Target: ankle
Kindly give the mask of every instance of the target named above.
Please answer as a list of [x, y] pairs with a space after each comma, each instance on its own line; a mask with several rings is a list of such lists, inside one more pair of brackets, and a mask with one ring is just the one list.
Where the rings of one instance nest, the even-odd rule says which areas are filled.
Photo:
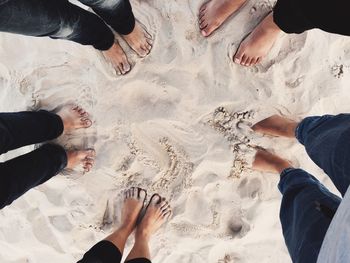
[[265, 18], [264, 22], [264, 26], [263, 29], [267, 32], [273, 32], [278, 33], [282, 32], [282, 31], [274, 21], [273, 14], [273, 12], [272, 12]]
[[289, 123], [291, 124], [287, 125], [287, 136], [291, 138], [295, 138], [295, 132], [298, 125], [298, 123], [296, 122], [292, 122], [294, 123]]
[[135, 225], [133, 224], [127, 223], [123, 223], [118, 229], [117, 231], [119, 231], [123, 233], [125, 233], [129, 235], [132, 233], [135, 227]]
[[285, 169], [289, 168], [293, 168], [293, 165], [287, 161], [285, 160], [281, 160], [281, 161], [275, 164], [276, 173], [277, 171], [280, 175]]
[[151, 235], [150, 231], [148, 231], [144, 229], [139, 229], [139, 227], [136, 231], [135, 236], [135, 240], [138, 240], [149, 241], [151, 237]]

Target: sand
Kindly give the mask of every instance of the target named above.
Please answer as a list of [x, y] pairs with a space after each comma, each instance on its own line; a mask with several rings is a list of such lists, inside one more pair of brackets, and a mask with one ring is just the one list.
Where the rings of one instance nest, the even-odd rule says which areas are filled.
[[[150, 195], [156, 191], [169, 199], [174, 209], [174, 216], [150, 243], [154, 262], [181, 263], [291, 262], [283, 239], [279, 218], [280, 194], [277, 189], [278, 175], [254, 173], [249, 168], [253, 153], [250, 146], [259, 145], [271, 149], [311, 172], [334, 191], [329, 179], [308, 158], [303, 147], [292, 140], [270, 139], [253, 134], [249, 127], [257, 121], [273, 113], [280, 113], [298, 119], [304, 116], [349, 112], [350, 50], [350, 39], [315, 30], [299, 35], [283, 36], [262, 64], [249, 69], [233, 64], [231, 58], [243, 37], [250, 32], [272, 7], [271, 1], [252, 1], [210, 38], [205, 40], [198, 31], [197, 13], [202, 1], [165, 1], [157, 0], [139, 1], [133, 0], [134, 13], [155, 38], [155, 44], [150, 57], [139, 59], [123, 44], [134, 67], [131, 73], [125, 76], [116, 76], [97, 50], [70, 42], [0, 33], [0, 111], [36, 110], [41, 108], [49, 110], [66, 103], [73, 102], [85, 107], [93, 116], [94, 124], [90, 129], [60, 138], [57, 142], [68, 148], [94, 147], [98, 155], [94, 171], [83, 176], [79, 172], [65, 173], [32, 190], [0, 212], [0, 262], [10, 263], [35, 262], [76, 262], [87, 249], [110, 233], [118, 223], [118, 193], [131, 185], [145, 187]], [[2, 161], [33, 149], [33, 145], [2, 155]], [[131, 239], [126, 248], [126, 253], [132, 244]]]

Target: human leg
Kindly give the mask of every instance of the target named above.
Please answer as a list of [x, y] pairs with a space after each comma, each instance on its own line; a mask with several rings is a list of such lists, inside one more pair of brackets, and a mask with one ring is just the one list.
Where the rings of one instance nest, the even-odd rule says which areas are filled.
[[91, 45], [100, 50], [108, 50], [113, 44], [114, 40], [114, 36], [112, 32], [104, 22], [100, 18], [93, 14], [66, 1], [25, 0], [11, 0], [0, 4], [0, 31], [39, 37], [47, 36], [56, 39], [61, 39], [70, 40], [85, 45]]
[[0, 209], [8, 205], [32, 188], [44, 183], [56, 175], [65, 168], [68, 168], [72, 169], [79, 165], [81, 165], [87, 173], [93, 167], [95, 153], [94, 155], [94, 150], [71, 151], [66, 152], [60, 145], [47, 144], [29, 153], [5, 162], [0, 163], [0, 178], [1, 182], [0, 187]]
[[142, 189], [133, 187], [124, 192], [124, 204], [121, 212], [122, 216], [121, 225], [115, 232], [110, 235], [104, 240], [98, 243], [88, 251], [78, 263], [88, 263], [92, 262], [111, 263], [121, 262], [122, 255], [127, 239], [135, 228], [137, 220], [145, 201], [146, 195], [146, 191]]
[[348, 173], [350, 166], [349, 160], [350, 156], [350, 114], [340, 114], [335, 116], [329, 115], [308, 117], [304, 119], [299, 123], [295, 121], [279, 116], [275, 115], [263, 120], [252, 127], [253, 131], [274, 136], [281, 136], [291, 138], [296, 137], [300, 143], [304, 145], [307, 152], [311, 159], [321, 168], [325, 171], [342, 195], [344, 195], [350, 183], [350, 174]]
[[283, 196], [280, 211], [280, 217], [284, 238], [289, 252], [293, 261], [297, 263], [311, 263], [316, 262], [323, 240], [334, 215], [341, 201], [341, 199], [327, 190], [317, 179], [303, 170], [294, 168], [285, 160], [277, 156], [267, 152], [258, 151], [253, 164], [253, 169], [265, 172], [281, 173], [278, 187]]
[[140, 223], [137, 227], [135, 235], [135, 243], [132, 249], [127, 257], [126, 262], [131, 263], [144, 263], [151, 262], [151, 257], [149, 247], [149, 241], [151, 237], [171, 215], [171, 210], [170, 206], [167, 201], [163, 198], [156, 194], [157, 195], [153, 195], [147, 207], [146, 212]]
[[24, 146], [33, 144], [40, 143], [54, 139], [60, 136], [64, 131], [69, 132], [76, 129], [91, 127], [91, 121], [88, 116], [88, 113], [84, 111], [81, 107], [75, 106], [65, 106], [56, 114], [42, 110], [34, 112], [0, 113], [0, 153], [4, 153], [11, 150]]

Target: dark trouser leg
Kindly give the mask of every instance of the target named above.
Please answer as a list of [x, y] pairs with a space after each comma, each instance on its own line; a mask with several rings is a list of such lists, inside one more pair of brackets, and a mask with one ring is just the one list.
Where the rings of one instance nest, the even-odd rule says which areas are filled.
[[278, 187], [283, 195], [280, 213], [280, 218], [282, 226], [284, 238], [291, 257], [294, 263], [315, 263], [317, 259], [323, 240], [334, 215], [341, 201], [341, 199], [327, 190], [318, 180], [306, 172], [300, 169], [287, 169], [282, 172], [280, 182]]
[[122, 254], [119, 250], [112, 242], [106, 241], [101, 241], [94, 246], [87, 252], [85, 254], [81, 260], [77, 262], [80, 263], [117, 263], [121, 262], [122, 256]]
[[97, 14], [117, 32], [124, 35], [130, 34], [133, 30], [135, 26], [135, 20], [129, 0], [78, 0], [86, 5], [91, 7]]
[[0, 154], [24, 146], [43, 142], [54, 139], [61, 135], [63, 131], [63, 123], [61, 119], [58, 115], [42, 110], [37, 112], [29, 112], [7, 113], [0, 113]]
[[296, 130], [296, 138], [304, 145], [307, 152], [310, 157], [319, 167], [323, 169], [343, 196], [344, 196], [347, 189], [350, 183], [350, 135], [350, 114], [342, 114], [335, 116], [327, 115], [320, 117], [309, 117], [304, 119], [298, 126]]
[[307, 30], [318, 28], [327, 32], [350, 36], [350, 29], [348, 26], [348, 11], [350, 8], [350, 2], [347, 0], [336, 0], [332, 1], [324, 0], [310, 0], [306, 1], [302, 0], [278, 0], [274, 9], [274, 21], [285, 33], [301, 33]]
[[143, 258], [137, 258], [135, 259], [130, 260], [124, 262], [126, 263], [152, 263], [149, 259]]
[[10, 0], [0, 4], [0, 31], [40, 37], [44, 36], [48, 36], [55, 39], [64, 39], [74, 41], [84, 45], [92, 45], [96, 48], [102, 50], [107, 50], [114, 44], [114, 35], [105, 23], [97, 16], [64, 0], [49, 1], [47, 0]]
[[[121, 262], [122, 256], [122, 254], [116, 246], [111, 242], [105, 240], [98, 243], [94, 246], [87, 252], [85, 254], [83, 257], [78, 263], [116, 263]], [[124, 262], [127, 263], [151, 263], [151, 261], [147, 259], [143, 258], [138, 258], [140, 259], [135, 259], [128, 261]]]
[[0, 187], [0, 209], [12, 203], [16, 199], [32, 188], [40, 185], [59, 173], [67, 164], [67, 158], [65, 150], [61, 147], [56, 145], [47, 144], [30, 153], [0, 164], [0, 178], [1, 182]]

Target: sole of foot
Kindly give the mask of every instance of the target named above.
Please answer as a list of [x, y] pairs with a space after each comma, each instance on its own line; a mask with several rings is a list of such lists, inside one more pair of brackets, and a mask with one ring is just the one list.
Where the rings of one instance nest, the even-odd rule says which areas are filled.
[[294, 121], [284, 117], [278, 115], [274, 115], [261, 121], [252, 126], [253, 131], [266, 135], [274, 136], [291, 138], [295, 138], [295, 131], [298, 125], [298, 123]]
[[69, 105], [61, 108], [57, 113], [57, 114], [62, 120], [64, 128], [64, 132], [70, 132], [74, 130], [85, 128], [89, 128], [92, 124], [92, 122], [90, 118], [89, 119], [89, 114], [81, 107], [74, 105], [75, 106]]
[[213, 32], [219, 28], [226, 20], [240, 9], [244, 4], [247, 0], [211, 0], [202, 5], [199, 11], [199, 17], [198, 15], [199, 23], [199, 27], [203, 36], [206, 37], [210, 36]]
[[293, 166], [287, 160], [283, 159], [278, 156], [271, 153], [263, 149], [258, 149], [255, 156], [252, 166], [253, 170], [259, 171], [261, 172], [278, 173], [282, 173], [282, 171], [288, 168], [293, 168]]
[[125, 40], [132, 49], [142, 58], [147, 56], [150, 52], [152, 48], [153, 44], [152, 36], [148, 33], [146, 29], [140, 23], [136, 21], [135, 27], [131, 33], [127, 35], [123, 35], [124, 40]]
[[261, 62], [264, 57], [269, 53], [273, 46], [276, 41], [282, 32], [280, 28], [274, 23], [273, 19], [273, 15], [274, 14], [270, 13], [242, 42], [232, 60], [237, 64], [248, 67], [255, 65]]
[[90, 172], [93, 167], [95, 159], [96, 154], [95, 150], [91, 149], [87, 149], [89, 150], [76, 150], [68, 151], [67, 154], [67, 169], [74, 169], [78, 167], [79, 165], [82, 169], [83, 167], [84, 173]]
[[157, 194], [154, 194], [151, 198], [147, 207], [145, 213], [138, 226], [137, 225], [136, 236], [141, 236], [144, 238], [149, 239], [163, 224], [165, 222], [171, 217], [172, 213], [171, 207], [167, 201], [163, 198]]
[[116, 40], [115, 42], [111, 48], [107, 50], [102, 52], [104, 56], [112, 65], [116, 71], [117, 75], [124, 75], [131, 71], [131, 65], [124, 51], [120, 45]]

